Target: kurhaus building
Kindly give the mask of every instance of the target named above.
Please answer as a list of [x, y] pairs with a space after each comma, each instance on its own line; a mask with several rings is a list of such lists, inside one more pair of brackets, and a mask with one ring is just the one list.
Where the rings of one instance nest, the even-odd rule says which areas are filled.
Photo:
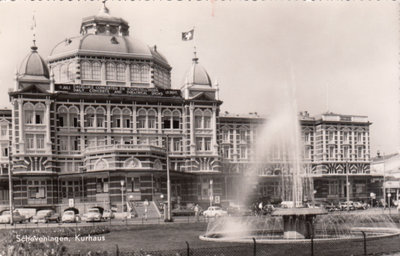
[[[166, 170], [168, 161], [171, 173], [172, 199], [178, 202], [209, 202], [211, 194], [215, 203], [227, 203], [243, 190], [243, 181], [253, 153], [251, 145], [257, 138], [257, 130], [266, 120], [254, 113], [247, 116], [220, 114], [219, 84], [213, 84], [207, 72], [200, 64], [195, 54], [183, 84], [171, 88], [171, 67], [156, 47], [149, 47], [129, 33], [129, 25], [125, 20], [112, 16], [104, 5], [98, 14], [82, 19], [80, 35], [68, 38], [55, 46], [46, 61], [41, 58], [35, 45], [19, 67], [13, 91], [9, 93], [13, 110], [5, 110], [0, 113], [1, 178], [0, 199], [7, 203], [9, 191], [8, 182], [8, 172], [12, 169], [13, 200], [16, 207], [52, 207], [67, 208], [71, 203], [78, 208], [89, 205], [108, 207], [115, 206], [121, 209], [123, 194], [126, 201], [143, 201], [147, 199], [155, 206], [166, 193]], [[343, 115], [327, 113], [315, 118], [303, 112], [300, 118], [304, 143], [304, 164], [313, 178], [316, 198], [338, 200], [346, 198], [346, 175], [350, 181], [350, 196], [354, 199], [368, 199], [370, 192], [379, 193], [380, 180], [370, 174], [369, 122], [366, 117]], [[266, 163], [258, 172], [260, 179], [253, 192], [276, 201], [280, 200], [282, 176], [287, 174], [278, 159], [273, 163]]]

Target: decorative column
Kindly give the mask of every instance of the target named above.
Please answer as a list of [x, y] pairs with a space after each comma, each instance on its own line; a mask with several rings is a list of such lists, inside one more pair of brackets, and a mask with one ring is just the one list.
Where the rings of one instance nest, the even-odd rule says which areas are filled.
[[106, 85], [106, 62], [105, 60], [101, 60], [101, 85]]
[[365, 143], [364, 141], [365, 145], [365, 161], [369, 161], [370, 155], [369, 139], [369, 133], [367, 130], [365, 133]]
[[353, 129], [351, 132], [352, 136], [351, 134], [352, 138], [352, 143], [351, 147], [352, 145], [351, 149], [352, 147], [351, 161], [354, 161], [355, 159], [355, 133]]
[[238, 160], [237, 149], [237, 137], [236, 135], [237, 127], [235, 124], [233, 127], [233, 160], [236, 162]]
[[340, 131], [340, 127], [337, 127], [337, 135], [338, 139], [337, 142], [338, 140], [337, 149], [337, 155], [336, 160], [340, 160], [339, 161], [342, 159], [341, 150], [341, 142]]
[[18, 100], [18, 104], [19, 122], [19, 153], [22, 153], [22, 155], [25, 151], [23, 126], [24, 125], [23, 114], [23, 100], [24, 99], [20, 98]]
[[15, 110], [17, 106], [17, 101], [18, 100], [14, 99], [11, 101], [12, 107], [12, 140], [12, 150], [13, 154], [16, 154], [16, 129], [15, 125], [17, 117], [15, 115]]
[[51, 102], [48, 98], [45, 102], [46, 108], [45, 116], [46, 130], [46, 153], [50, 154], [51, 152], [51, 147], [52, 145], [50, 135], [51, 124], [50, 111]]
[[80, 131], [81, 135], [80, 139], [81, 151], [83, 152], [85, 148], [85, 142], [84, 135], [82, 134], [86, 134], [84, 132], [85, 127], [84, 120], [84, 104], [81, 100], [80, 105], [80, 113], [79, 111], [80, 117]]
[[125, 84], [128, 88], [129, 87], [131, 86], [130, 75], [130, 64], [129, 62], [125, 62], [125, 68], [126, 66], [125, 73]]
[[[111, 132], [111, 105], [109, 101], [107, 101], [106, 106], [106, 113], [107, 127], [106, 127], [108, 135], [107, 136], [107, 145], [111, 145], [111, 136], [109, 135]], [[122, 120], [121, 121], [122, 123]]]
[[133, 144], [137, 144], [137, 134], [136, 136], [137, 130], [137, 118], [136, 120], [137, 113], [137, 109], [136, 104], [137, 103], [133, 102], [132, 109], [132, 128], [133, 132], [135, 135], [133, 137]]
[[195, 144], [194, 127], [195, 127], [194, 120], [194, 107], [193, 103], [190, 103], [190, 137], [190, 154], [194, 155], [195, 153], [195, 148], [196, 144]]
[[216, 115], [216, 111], [217, 107], [214, 105], [212, 108], [212, 125], [211, 123], [213, 130], [212, 142], [213, 148], [213, 154], [218, 154], [217, 134], [217, 128]]
[[[158, 134], [161, 134], [162, 132], [162, 109], [160, 105], [157, 107], [158, 121]], [[158, 145], [162, 145], [162, 136], [159, 136], [158, 139]]]
[[323, 134], [322, 138], [323, 150], [322, 160], [325, 161], [326, 159], [326, 131], [324, 126], [323, 125], [321, 126], [322, 130], [322, 136]]

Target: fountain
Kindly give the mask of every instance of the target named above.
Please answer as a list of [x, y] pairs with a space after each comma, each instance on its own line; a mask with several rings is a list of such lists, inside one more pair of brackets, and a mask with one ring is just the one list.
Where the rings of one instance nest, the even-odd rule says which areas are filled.
[[[313, 188], [308, 184], [311, 180], [303, 163], [300, 127], [295, 97], [294, 87], [285, 90], [286, 95], [281, 95], [281, 103], [269, 118], [258, 134], [254, 150], [255, 154], [254, 163], [248, 170], [248, 184], [256, 184], [259, 177], [258, 171], [260, 163], [271, 163], [278, 162], [282, 170], [281, 195], [282, 201], [291, 201], [292, 208], [279, 208], [272, 212], [271, 216], [223, 217], [210, 222], [206, 232], [200, 239], [209, 241], [252, 242], [252, 238], [256, 238], [259, 243], [288, 243], [303, 242], [313, 237], [314, 241], [338, 240], [343, 239], [349, 240], [362, 238], [363, 234], [359, 231], [368, 232], [368, 237], [381, 237], [399, 235], [400, 231], [389, 217], [384, 215], [375, 215], [365, 214], [357, 215], [346, 213], [332, 214], [321, 208], [304, 208], [303, 203], [305, 198], [313, 198]], [[248, 191], [242, 194], [242, 201], [249, 195], [252, 186], [247, 185]]]

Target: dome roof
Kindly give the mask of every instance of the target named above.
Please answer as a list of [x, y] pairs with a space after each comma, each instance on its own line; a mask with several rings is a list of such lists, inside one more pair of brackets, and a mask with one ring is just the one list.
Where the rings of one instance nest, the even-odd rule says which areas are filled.
[[104, 56], [116, 58], [128, 58], [151, 59], [168, 68], [170, 67], [165, 57], [158, 52], [156, 48], [152, 49], [147, 45], [143, 43], [138, 39], [129, 37], [129, 26], [127, 22], [121, 18], [111, 16], [109, 11], [104, 2], [103, 1], [103, 6], [97, 15], [83, 18], [81, 26], [81, 35], [76, 37], [65, 39], [54, 47], [49, 57], [49, 61], [51, 62], [61, 58], [79, 55], [88, 56]]
[[41, 57], [37, 51], [37, 47], [32, 45], [30, 54], [27, 55], [23, 61], [19, 69], [19, 76], [22, 77], [26, 77], [30, 76], [35, 77], [42, 77], [49, 78], [49, 73], [48, 68], [46, 63]]
[[157, 60], [163, 64], [169, 66], [169, 65], [165, 57], [159, 53], [156, 49], [152, 49], [147, 45], [137, 39], [133, 39], [127, 36], [87, 34], [78, 37], [66, 39], [54, 47], [50, 54], [49, 61], [52, 61], [61, 57], [66, 57], [72, 55], [106, 56], [128, 58], [134, 58], [153, 59]]
[[195, 85], [199, 85], [212, 87], [212, 83], [209, 75], [204, 67], [198, 63], [198, 58], [196, 57], [194, 58], [193, 59], [193, 63], [185, 78], [185, 82], [186, 84]]

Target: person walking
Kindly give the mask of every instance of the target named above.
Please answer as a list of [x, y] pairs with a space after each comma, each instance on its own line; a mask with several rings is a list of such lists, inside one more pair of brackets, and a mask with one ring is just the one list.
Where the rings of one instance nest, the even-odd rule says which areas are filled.
[[199, 222], [199, 207], [197, 203], [194, 208], [195, 213], [196, 221]]

